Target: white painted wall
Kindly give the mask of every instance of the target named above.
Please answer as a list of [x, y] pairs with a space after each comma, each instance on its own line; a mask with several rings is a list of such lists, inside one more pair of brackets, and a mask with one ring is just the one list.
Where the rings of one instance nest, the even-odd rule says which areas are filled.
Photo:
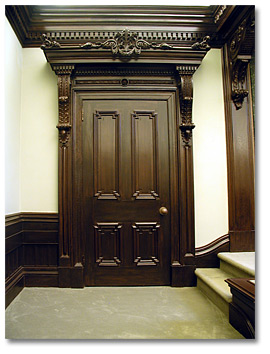
[[7, 19], [5, 17], [5, 61], [4, 65], [5, 87], [5, 96], [4, 100], [5, 110], [5, 187], [5, 215], [19, 212], [21, 210], [20, 201], [20, 127], [21, 105], [21, 87], [22, 65], [22, 48]]
[[47, 62], [42, 50], [38, 48], [23, 48], [22, 94], [21, 117], [21, 168], [20, 172], [21, 178], [21, 210], [27, 212], [58, 212], [58, 131], [56, 127], [58, 120], [58, 106], [57, 77]]
[[228, 204], [227, 181], [226, 142], [225, 128], [224, 105], [222, 81], [222, 74], [221, 49], [212, 49], [207, 54], [203, 60], [201, 65], [195, 73], [193, 82], [194, 86], [193, 120], [196, 127], [193, 131], [194, 157], [195, 210], [195, 247], [205, 245], [228, 232]]

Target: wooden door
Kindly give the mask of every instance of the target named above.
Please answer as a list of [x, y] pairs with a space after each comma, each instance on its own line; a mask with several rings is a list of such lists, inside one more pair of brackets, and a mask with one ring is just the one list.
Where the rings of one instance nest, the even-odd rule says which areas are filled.
[[[96, 285], [104, 286], [135, 285], [170, 285], [170, 188], [169, 121], [170, 117], [167, 101], [156, 98], [147, 99], [146, 95], [125, 98], [124, 93], [116, 98], [96, 99], [83, 99], [82, 145], [83, 195], [83, 221], [85, 237], [85, 284], [89, 286]], [[160, 210], [161, 206], [167, 208], [169, 214], [161, 215]]]

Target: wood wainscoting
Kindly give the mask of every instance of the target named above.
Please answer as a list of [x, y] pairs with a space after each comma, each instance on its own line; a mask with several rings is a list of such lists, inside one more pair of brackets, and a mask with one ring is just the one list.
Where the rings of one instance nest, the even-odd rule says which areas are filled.
[[226, 43], [223, 48], [223, 80], [227, 153], [228, 189], [229, 226], [230, 242], [230, 252], [248, 252], [255, 251], [255, 145], [254, 130], [252, 92], [250, 76], [250, 68], [249, 63], [254, 55], [255, 37], [255, 9], [251, 7], [247, 12], [232, 25], [226, 36]]
[[[37, 286], [38, 287], [56, 287], [61, 286], [58, 275], [60, 270], [58, 262], [58, 244], [59, 240], [58, 229], [59, 225], [57, 213], [18, 213], [6, 216], [6, 249], [5, 253], [6, 261], [5, 285], [6, 289], [6, 308], [20, 292], [25, 287]], [[195, 249], [195, 264], [189, 273], [189, 279], [184, 280], [189, 284], [194, 285], [196, 284], [194, 272], [195, 267], [219, 267], [219, 260], [216, 253], [229, 251], [230, 245], [230, 236], [227, 234], [220, 237], [208, 244]], [[175, 280], [179, 283], [179, 278]]]
[[6, 216], [5, 236], [6, 246], [5, 252], [6, 264], [5, 272], [6, 300], [6, 307], [12, 301], [25, 286], [58, 286], [58, 213], [17, 213]]

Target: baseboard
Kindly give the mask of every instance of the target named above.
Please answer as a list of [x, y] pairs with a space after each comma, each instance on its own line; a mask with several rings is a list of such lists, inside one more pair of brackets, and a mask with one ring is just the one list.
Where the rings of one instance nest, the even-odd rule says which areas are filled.
[[6, 279], [5, 284], [5, 307], [7, 307], [23, 289], [25, 287], [58, 287], [58, 267], [24, 267], [20, 266], [11, 276]]
[[196, 286], [196, 277], [194, 272], [196, 267], [193, 265], [182, 265], [178, 263], [178, 265], [176, 262], [171, 265], [171, 286], [174, 287], [191, 287]]
[[81, 263], [77, 263], [74, 267], [58, 267], [59, 275], [59, 287], [66, 288], [82, 288], [85, 286], [84, 281], [84, 274], [83, 276], [84, 269], [82, 264]]
[[25, 287], [58, 287], [59, 285], [59, 279], [58, 281], [59, 276], [58, 267], [23, 267]]
[[196, 286], [196, 276], [194, 272], [196, 268], [219, 268], [219, 259], [216, 255], [220, 252], [228, 252], [230, 249], [230, 238], [228, 234], [227, 234], [220, 237], [206, 245], [199, 247], [195, 249], [195, 257], [192, 257], [192, 264], [181, 264], [178, 262], [174, 262], [171, 266], [171, 286], [176, 287], [189, 287]]
[[201, 268], [219, 268], [219, 266], [220, 262], [218, 257], [217, 256], [218, 253], [223, 252], [229, 252], [230, 250], [230, 238], [229, 234], [225, 234], [206, 245], [199, 247], [195, 249], [195, 261], [196, 267]]
[[24, 287], [24, 278], [23, 267], [19, 267], [6, 279], [5, 284], [5, 308], [9, 307], [8, 306], [23, 289]]

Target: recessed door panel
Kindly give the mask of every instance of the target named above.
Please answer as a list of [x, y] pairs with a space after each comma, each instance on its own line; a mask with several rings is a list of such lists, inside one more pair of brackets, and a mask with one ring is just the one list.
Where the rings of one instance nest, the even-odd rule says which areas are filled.
[[121, 254], [120, 250], [121, 238], [121, 230], [122, 226], [118, 223], [98, 223], [94, 225], [95, 233], [95, 252], [96, 264], [99, 266], [119, 266], [121, 263]]
[[159, 233], [160, 225], [156, 222], [148, 222], [144, 223], [135, 223], [132, 225], [133, 231], [133, 238], [134, 246], [133, 244], [134, 254], [134, 263], [138, 266], [157, 266], [159, 263], [159, 241], [160, 237]]
[[157, 132], [158, 114], [154, 111], [134, 111], [131, 116], [132, 122], [132, 167], [133, 189], [134, 191], [133, 196], [137, 199], [154, 199], [158, 198], [157, 188], [158, 190], [158, 174], [157, 170], [158, 158], [157, 160], [158, 152]]
[[95, 196], [99, 199], [116, 199], [120, 197], [119, 192], [119, 150], [120, 128], [120, 117], [118, 111], [95, 111], [93, 116], [94, 122], [94, 168]]

